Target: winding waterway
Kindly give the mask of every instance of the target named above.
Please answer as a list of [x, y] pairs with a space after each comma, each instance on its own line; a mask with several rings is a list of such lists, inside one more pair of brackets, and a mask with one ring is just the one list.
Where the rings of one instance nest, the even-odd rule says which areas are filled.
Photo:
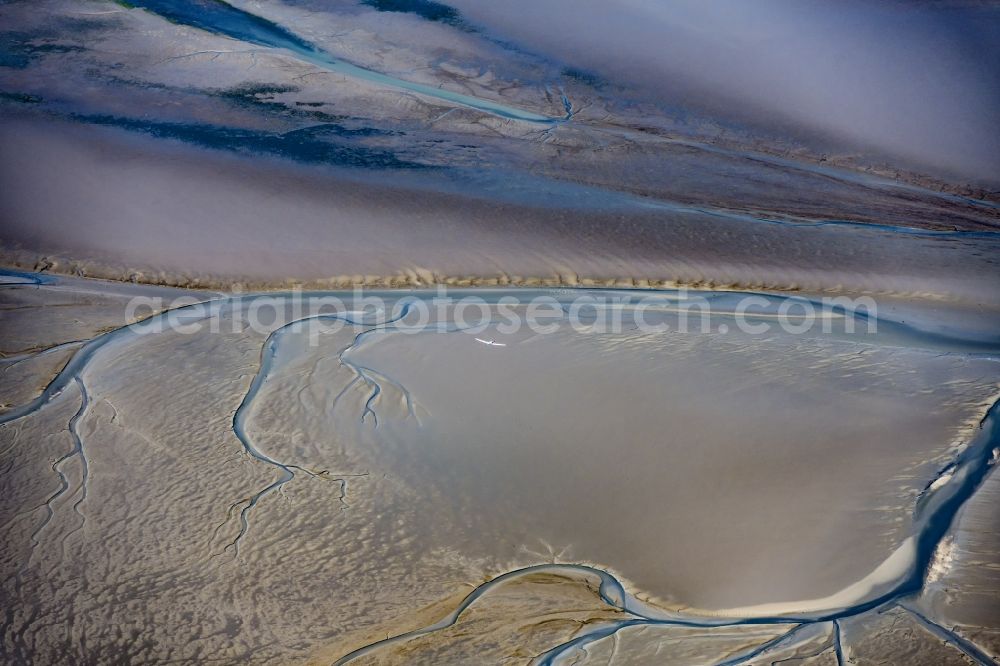
[[299, 59], [329, 71], [376, 84], [410, 92], [485, 112], [502, 118], [536, 123], [551, 124], [560, 120], [488, 100], [432, 86], [404, 80], [367, 69], [333, 57], [315, 45], [271, 21], [234, 7], [220, 0], [203, 1], [191, 0], [136, 0], [128, 4], [148, 10], [176, 23], [187, 25], [259, 46], [285, 50]]
[[[566, 563], [534, 565], [511, 570], [480, 585], [439, 622], [364, 646], [340, 658], [335, 664], [344, 664], [387, 647], [455, 625], [466, 610], [509, 581], [534, 573], [596, 576], [600, 581], [600, 599], [628, 616], [623, 620], [595, 625], [536, 658], [537, 664], [555, 664], [571, 653], [631, 627], [719, 627], [752, 624], [788, 624], [788, 632], [722, 663], [741, 664], [791, 641], [805, 624], [830, 624], [839, 647], [839, 620], [898, 606], [981, 665], [990, 663], [988, 655], [972, 643], [908, 605], [908, 599], [921, 589], [927, 568], [958, 512], [990, 472], [1000, 443], [999, 406], [995, 402], [979, 423], [971, 440], [926, 484], [912, 511], [912, 531], [889, 558], [862, 580], [832, 596], [806, 601], [741, 607], [704, 614], [660, 610], [636, 599], [612, 573], [596, 565]], [[344, 394], [361, 384], [369, 389], [358, 418], [361, 427], [380, 427], [375, 408], [387, 385], [404, 395], [407, 412], [415, 416], [414, 399], [401, 380], [352, 355], [364, 347], [372, 354], [405, 321], [414, 304], [430, 302], [435, 294], [419, 292], [407, 294], [384, 292], [394, 311], [349, 310], [344, 313], [297, 316], [274, 327], [262, 345], [258, 369], [232, 419], [233, 431], [248, 457], [277, 471], [276, 479], [230, 507], [240, 509], [238, 533], [229, 545], [236, 556], [251, 530], [251, 517], [262, 501], [293, 480], [297, 472], [333, 480], [345, 487], [347, 476], [308, 469], [258, 448], [250, 423], [256, 398], [264, 391], [286, 338], [312, 323], [333, 321], [358, 328], [349, 343], [334, 354], [340, 366], [354, 375], [333, 401], [333, 413]], [[70, 509], [78, 514], [87, 497], [89, 467], [84, 437], [79, 426], [93, 399], [83, 377], [102, 371], [99, 359], [106, 350], [138, 343], [163, 331], [167, 322], [175, 326], [193, 324], [233, 310], [250, 308], [259, 298], [291, 303], [291, 295], [264, 294], [239, 298], [219, 298], [160, 313], [138, 323], [108, 332], [83, 343], [37, 398], [0, 415], [0, 424], [8, 424], [41, 412], [72, 386], [79, 390], [81, 404], [67, 425], [75, 445], [51, 466], [60, 478], [60, 486], [45, 502], [46, 517], [30, 536], [34, 550], [64, 496], [77, 497]], [[992, 360], [1000, 352], [995, 340], [963, 338], [920, 329], [899, 320], [838, 305], [830, 316], [855, 322], [854, 333], [831, 333], [836, 339]], [[762, 322], [789, 303], [820, 303], [801, 298], [752, 293], [706, 292], [702, 295], [712, 303], [714, 317], [730, 318], [740, 297], [755, 297], [763, 304], [753, 316]], [[651, 298], [658, 311], [669, 313], [688, 295], [664, 290], [640, 293], [590, 291], [591, 295], [615, 295], [623, 309], [636, 310], [638, 297]], [[519, 290], [474, 291], [494, 303], [512, 295], [529, 295]], [[79, 460], [83, 474], [75, 487], [62, 469], [71, 459]], [[56, 280], [27, 274], [11, 274], [27, 286]], [[430, 328], [455, 334], [463, 328], [450, 321], [439, 321]], [[569, 292], [533, 292], [568, 303]], [[313, 294], [305, 298], [344, 297], [342, 293]], [[876, 335], [863, 333], [871, 322], [878, 324]], [[842, 650], [836, 646], [838, 661], [843, 663]], [[58, 345], [59, 350], [80, 342]]]

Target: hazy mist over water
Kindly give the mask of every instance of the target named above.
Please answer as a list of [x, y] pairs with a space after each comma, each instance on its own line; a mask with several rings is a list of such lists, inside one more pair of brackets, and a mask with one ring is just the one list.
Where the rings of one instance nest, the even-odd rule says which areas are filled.
[[504, 3], [452, 0], [468, 19], [524, 46], [613, 80], [632, 84], [656, 100], [674, 106], [704, 106], [733, 120], [767, 125], [794, 126], [927, 166], [978, 179], [993, 179], [1000, 170], [1000, 94], [1000, 29], [996, 20], [1000, 7], [988, 4], [879, 3], [766, 0], [751, 3], [729, 0], [715, 2], [628, 0], [610, 3], [599, 0], [578, 0], [570, 9], [560, 0], [512, 0]]

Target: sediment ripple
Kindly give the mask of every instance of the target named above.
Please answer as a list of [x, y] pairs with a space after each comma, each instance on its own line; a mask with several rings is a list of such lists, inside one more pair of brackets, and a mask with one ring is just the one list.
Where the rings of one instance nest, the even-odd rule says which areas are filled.
[[[833, 603], [845, 599], [834, 595], [828, 605], [813, 608], [784, 604], [785, 608], [774, 610], [769, 606], [751, 607], [728, 614], [700, 615], [661, 611], [648, 607], [626, 593], [623, 585], [611, 574], [591, 565], [569, 564], [538, 565], [507, 572], [477, 587], [448, 616], [429, 626], [367, 645], [339, 659], [336, 664], [345, 664], [361, 656], [456, 624], [463, 612], [505, 581], [536, 572], [596, 576], [600, 581], [600, 597], [607, 604], [629, 615], [627, 619], [596, 627], [537, 657], [538, 664], [551, 664], [581, 646], [609, 637], [629, 626], [719, 627], [752, 624], [785, 624], [797, 626], [833, 622], [833, 650], [839, 662], [844, 663], [839, 620], [871, 611], [900, 606], [936, 635], [943, 638], [979, 664], [993, 663], [984, 650], [910, 607], [907, 599], [922, 588], [924, 576], [935, 550], [961, 507], [976, 491], [991, 470], [995, 451], [1000, 445], [1000, 402], [994, 402], [980, 423], [974, 437], [924, 490], [915, 506], [913, 518], [914, 531], [901, 573], [888, 584], [871, 584], [848, 603]], [[81, 529], [86, 518], [79, 509], [86, 498], [89, 467], [80, 427], [92, 398], [82, 376], [100, 350], [157, 332], [167, 316], [175, 323], [197, 321], [218, 313], [232, 301], [223, 297], [161, 313], [150, 319], [102, 334], [82, 344], [62, 370], [35, 399], [0, 416], [0, 424], [7, 424], [42, 410], [70, 386], [78, 387], [82, 405], [67, 424], [75, 446], [51, 466], [60, 479], [59, 488], [45, 500], [46, 517], [30, 536], [33, 549], [54, 515], [54, 503], [65, 497], [78, 497], [72, 507], [82, 520], [74, 530]], [[321, 474], [276, 459], [257, 449], [245, 426], [255, 401], [271, 370], [283, 336], [294, 324], [311, 319], [306, 316], [272, 331], [262, 346], [260, 367], [233, 418], [233, 430], [247, 454], [279, 471], [277, 479], [250, 497], [240, 511], [241, 530], [231, 546], [237, 551], [250, 526], [250, 514], [264, 497], [285, 485], [300, 471], [317, 476]], [[382, 390], [382, 383], [398, 384], [374, 368], [351, 361], [349, 354], [371, 335], [389, 331], [405, 317], [410, 307], [404, 307], [396, 317], [365, 328], [337, 355], [341, 363], [356, 374], [344, 391], [362, 381], [372, 388], [361, 417], [374, 412], [374, 404]], [[983, 354], [985, 343], [927, 334], [901, 322], [879, 319], [892, 344], [913, 342], [952, 353]], [[741, 663], [788, 643], [798, 629], [794, 629], [725, 665]], [[74, 458], [81, 462], [81, 482], [72, 493], [64, 465]], [[357, 313], [312, 316], [340, 320], [356, 325], [366, 325]], [[844, 310], [844, 314], [862, 321], [875, 315]], [[402, 392], [412, 413], [411, 396], [400, 386]], [[785, 297], [762, 295], [775, 303]], [[243, 297], [242, 304], [252, 304], [254, 297]], [[8, 611], [6, 627], [14, 620]]]

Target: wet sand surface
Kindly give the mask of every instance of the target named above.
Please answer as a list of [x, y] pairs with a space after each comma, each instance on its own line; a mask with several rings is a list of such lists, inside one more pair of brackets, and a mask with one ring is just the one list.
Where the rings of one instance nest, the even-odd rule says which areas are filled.
[[425, 6], [310, 2], [209, 4], [180, 0], [149, 1], [134, 7], [95, 1], [6, 2], [0, 14], [11, 28], [0, 52], [0, 188], [0, 254], [7, 264], [71, 274], [187, 286], [227, 286], [240, 282], [270, 288], [298, 281], [320, 289], [366, 284], [413, 286], [432, 284], [693, 285], [927, 295], [996, 304], [999, 183], [988, 170], [961, 176], [792, 126], [760, 128], [741, 120], [649, 100], [642, 86], [606, 81], [496, 38], [456, 15], [446, 21]]
[[[273, 287], [295, 282], [314, 286], [465, 284], [559, 285], [684, 284], [916, 295], [998, 306], [1000, 233], [926, 232], [876, 226], [767, 221], [740, 214], [727, 215], [630, 199], [597, 190], [582, 198], [571, 191], [546, 197], [544, 180], [540, 194], [509, 193], [521, 200], [541, 197], [536, 205], [473, 196], [438, 192], [406, 178], [317, 173], [288, 165], [236, 157], [125, 134], [119, 130], [14, 121], [0, 129], [12, 155], [0, 165], [0, 180], [17, 196], [0, 200], [7, 254], [32, 266], [55, 263], [58, 271], [186, 285], [247, 283]], [[902, 214], [894, 219], [910, 225], [915, 219]]]
[[[995, 131], [999, 12], [991, 3], [853, 5], [834, 18], [778, 11], [765, 0], [730, 41], [713, 8], [652, 15], [640, 28], [679, 37], [626, 72], [603, 66], [644, 46], [635, 38], [597, 56], [580, 46], [614, 37], [647, 8], [623, 5], [596, 36], [576, 29], [607, 10], [588, 2], [551, 36], [523, 23], [549, 4], [539, 0], [521, 11], [417, 0], [139, 0], [17, 0], [0, 3], [0, 358], [0, 660], [8, 663], [609, 664], [995, 664], [1000, 656], [1000, 542], [996, 465], [1000, 452], [1000, 188]], [[776, 54], [752, 96], [732, 96], [731, 78]], [[487, 322], [470, 327], [478, 307], [436, 306], [442, 287], [487, 307]], [[697, 67], [681, 73], [653, 62], [695, 45]], [[818, 307], [839, 298], [806, 328], [793, 313]], [[722, 56], [757, 33], [746, 62]], [[706, 29], [692, 44], [683, 24], [690, 11]], [[340, 310], [310, 315], [309, 303], [339, 298]], [[261, 305], [275, 317], [252, 323]]]
[[[646, 297], [645, 321], [671, 325], [669, 331], [600, 330], [597, 312], [555, 332], [507, 331], [502, 320], [466, 331], [453, 310], [437, 311], [420, 331], [407, 328], [426, 292], [383, 292], [396, 314], [378, 321], [343, 292], [347, 310], [318, 328], [275, 324], [263, 332], [230, 324], [262, 297], [284, 306], [285, 296], [248, 297], [240, 302], [207, 294], [208, 305], [176, 310], [177, 323], [192, 325], [218, 312], [219, 331], [154, 331], [166, 314], [94, 337], [53, 377], [53, 364], [32, 365], [39, 397], [11, 394], [3, 420], [5, 596], [22, 600], [7, 609], [3, 648], [11, 657], [50, 661], [98, 658], [385, 663], [487, 661], [657, 663], [657, 659], [753, 663], [812, 653], [817, 659], [898, 657], [902, 630], [924, 663], [946, 663], [995, 651], [995, 608], [990, 579], [959, 584], [997, 556], [980, 524], [991, 521], [989, 462], [997, 445], [995, 422], [985, 416], [997, 395], [996, 341], [975, 337], [976, 324], [949, 336], [885, 315], [871, 334], [856, 313], [840, 312], [828, 333], [748, 335], [734, 327], [735, 293], [590, 291], [633, 310], [638, 296]], [[78, 334], [78, 318], [101, 330], [120, 294], [162, 295], [166, 289], [50, 277], [48, 284], [7, 285], [0, 292], [6, 303], [32, 304], [4, 315], [5, 324], [50, 346]], [[706, 331], [680, 332], [678, 306], [702, 295], [712, 304]], [[580, 291], [475, 290], [489, 304], [510, 296], [546, 296], [568, 306]], [[36, 305], [90, 299], [70, 319]], [[751, 322], [760, 325], [790, 296], [768, 296]], [[567, 323], [567, 309], [553, 307], [543, 323]], [[171, 638], [192, 625], [201, 629], [182, 645]]]

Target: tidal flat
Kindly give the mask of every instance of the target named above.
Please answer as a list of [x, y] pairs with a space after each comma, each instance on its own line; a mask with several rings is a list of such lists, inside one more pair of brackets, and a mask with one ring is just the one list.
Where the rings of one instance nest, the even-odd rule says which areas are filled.
[[0, 6], [0, 663], [16, 664], [629, 665], [996, 665], [1000, 656], [1000, 223], [1000, 3], [658, 1], [653, 2], [406, 0], [6, 0]]
[[[0, 79], [0, 189], [0, 260], [22, 269], [192, 287], [269, 289], [299, 283], [321, 290], [359, 285], [690, 286], [925, 296], [995, 306], [999, 208], [995, 162], [958, 169], [888, 151], [878, 142], [842, 141], [796, 123], [752, 123], [746, 105], [704, 106], [699, 95], [666, 104], [646, 88], [660, 79], [602, 78], [475, 25], [437, 3], [200, 2], [185, 0], [129, 3], [47, 1], [3, 3]], [[921, 133], [971, 157], [989, 152], [996, 139], [976, 121], [963, 129], [940, 123]], [[965, 20], [963, 12], [900, 8], [905, 20]], [[971, 111], [981, 103], [942, 93], [937, 98]], [[910, 104], [898, 119], [918, 119], [932, 108]], [[996, 84], [994, 77], [961, 90], [967, 96]]]
[[[947, 333], [920, 325], [918, 303], [899, 316], [835, 307], [818, 330], [759, 333], [794, 296], [681, 290], [470, 290], [450, 305], [430, 307], [435, 291], [342, 292], [224, 295], [20, 273], [3, 286], [5, 412], [0, 415], [4, 473], [4, 597], [20, 600], [5, 611], [4, 646], [11, 658], [47, 663], [80, 659], [343, 663], [515, 662], [766, 663], [799, 655], [857, 663], [897, 656], [899, 640], [885, 632], [904, 630], [917, 663], [961, 663], [996, 653], [996, 582], [980, 566], [996, 554], [995, 534], [974, 527], [992, 519], [990, 471], [1000, 439], [995, 416], [999, 342], [956, 319]], [[109, 329], [108, 317], [126, 319], [124, 297], [180, 297], [186, 304]], [[345, 308], [306, 316], [293, 303], [333, 297]], [[642, 311], [641, 326], [607, 326], [602, 314]], [[709, 306], [694, 331], [681, 324], [686, 301]], [[738, 327], [736, 305], [748, 295], [760, 299], [744, 320], [753, 334]], [[458, 302], [471, 295], [482, 303], [471, 323]], [[246, 322], [265, 302], [273, 311], [262, 328]], [[181, 644], [175, 635], [196, 626], [200, 629]], [[545, 312], [520, 307], [544, 298]]]

